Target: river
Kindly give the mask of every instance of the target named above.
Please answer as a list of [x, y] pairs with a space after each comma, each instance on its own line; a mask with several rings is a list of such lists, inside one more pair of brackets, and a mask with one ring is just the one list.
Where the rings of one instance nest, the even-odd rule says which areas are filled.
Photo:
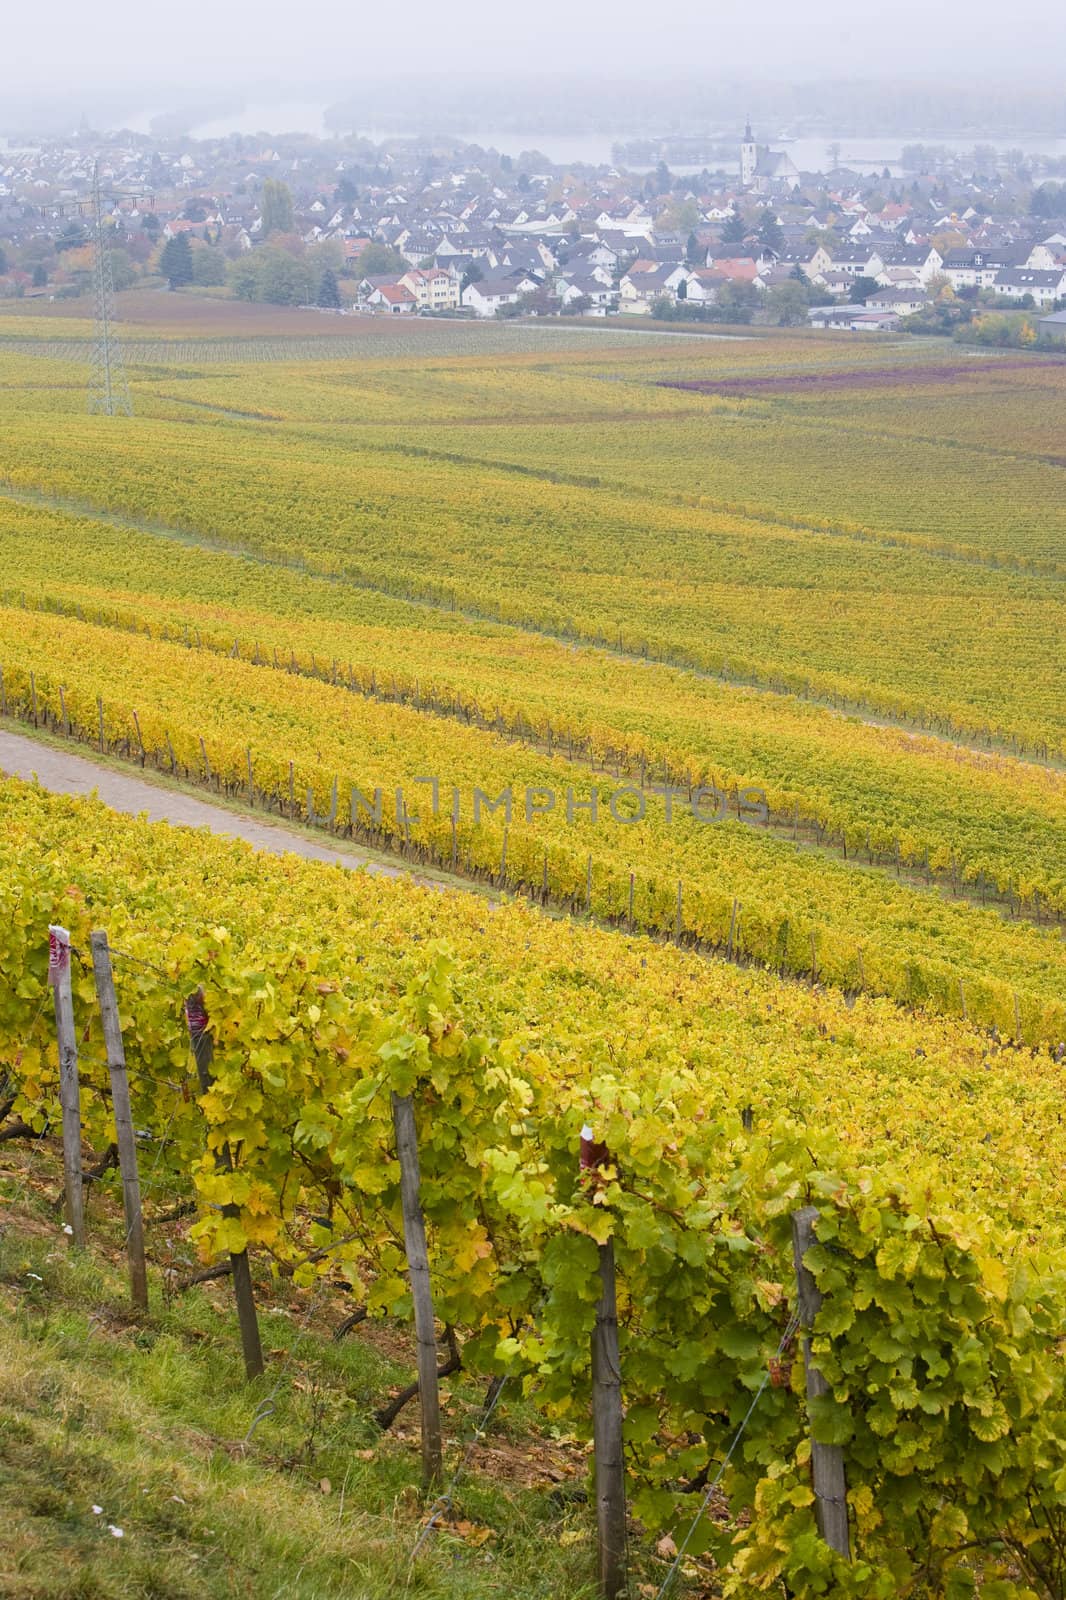
[[[800, 171], [829, 171], [837, 146], [841, 163], [864, 173], [880, 173], [887, 167], [892, 176], [900, 176], [902, 147], [909, 144], [939, 145], [965, 155], [978, 143], [990, 143], [1001, 152], [1017, 147], [1029, 154], [1066, 159], [1066, 138], [1050, 139], [1022, 134], [1010, 137], [941, 136], [920, 133], [872, 138], [850, 138], [846, 135], [777, 140], [756, 129], [760, 141], [787, 152]], [[613, 164], [612, 145], [628, 136], [609, 134], [471, 129], [449, 136], [517, 158], [525, 151], [537, 150], [555, 164], [581, 163], [596, 166]], [[331, 132], [325, 123], [326, 106], [315, 102], [278, 100], [271, 102], [252, 102], [190, 128], [192, 138], [216, 140], [234, 133], [272, 137], [296, 131], [327, 139]], [[361, 126], [350, 131], [373, 141], [418, 137], [420, 133]], [[132, 128], [147, 133], [152, 115], [142, 111], [125, 123]], [[736, 159], [708, 163], [710, 170], [739, 171], [739, 130]], [[674, 164], [670, 170], [682, 175], [700, 172], [703, 165]], [[632, 170], [645, 170], [634, 162]]]

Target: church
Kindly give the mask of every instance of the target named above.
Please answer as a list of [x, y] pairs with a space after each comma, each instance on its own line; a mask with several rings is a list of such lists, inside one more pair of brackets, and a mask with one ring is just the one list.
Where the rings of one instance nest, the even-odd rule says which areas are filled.
[[740, 153], [740, 173], [742, 186], [758, 193], [767, 193], [776, 185], [784, 184], [791, 189], [799, 188], [801, 174], [786, 152], [774, 151], [767, 146], [760, 146], [755, 141], [749, 120], [746, 126]]

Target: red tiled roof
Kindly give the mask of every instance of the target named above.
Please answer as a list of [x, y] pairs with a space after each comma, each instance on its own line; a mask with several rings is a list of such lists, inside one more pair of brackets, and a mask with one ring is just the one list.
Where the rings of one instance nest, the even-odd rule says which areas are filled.
[[756, 263], [750, 258], [715, 259], [714, 266], [715, 271], [725, 278], [743, 281], [753, 281], [757, 275]]

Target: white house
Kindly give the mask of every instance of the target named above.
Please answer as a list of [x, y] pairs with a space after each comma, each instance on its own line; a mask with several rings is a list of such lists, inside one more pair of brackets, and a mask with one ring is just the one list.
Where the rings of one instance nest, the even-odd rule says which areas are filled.
[[913, 286], [902, 285], [883, 288], [867, 298], [866, 302], [867, 308], [873, 310], [893, 312], [900, 316], [913, 315], [925, 308], [928, 303], [928, 295], [922, 287], [917, 284]]
[[686, 268], [680, 265], [672, 266], [666, 263], [645, 271], [631, 270], [621, 277], [619, 288], [620, 309], [633, 314], [648, 314], [654, 302], [660, 298], [673, 302], [677, 299], [679, 286], [686, 284], [689, 276]]
[[808, 311], [808, 323], [811, 328], [863, 332], [889, 332], [899, 329], [900, 317], [895, 312], [871, 310], [862, 305], [847, 305], [813, 308]]
[[1053, 270], [1057, 267], [1066, 266], [1066, 247], [1046, 241], [1034, 245], [1024, 263], [1026, 267], [1038, 270]]
[[943, 260], [942, 275], [946, 277], [956, 291], [966, 287], [990, 287], [996, 279], [997, 268], [989, 263], [985, 252], [977, 249], [951, 249]]
[[822, 274], [827, 280], [832, 277], [847, 279], [865, 276], [876, 280], [884, 270], [885, 263], [875, 249], [860, 244], [837, 247], [829, 252], [829, 264]]
[[686, 300], [695, 304], [713, 304], [717, 302], [719, 288], [724, 281], [720, 274], [709, 268], [698, 268], [689, 272], [686, 284]]
[[570, 286], [576, 283], [586, 284], [593, 283], [600, 289], [614, 290], [613, 278], [606, 269], [597, 267], [589, 271], [580, 264], [574, 266], [569, 266], [557, 275], [555, 281], [555, 292], [561, 298]]
[[418, 303], [415, 296], [407, 286], [399, 283], [385, 283], [374, 288], [366, 297], [364, 303], [375, 311], [390, 314], [411, 314], [418, 310]]
[[943, 271], [943, 259], [936, 247], [928, 244], [900, 248], [884, 246], [882, 256], [884, 265], [880, 273], [876, 274], [878, 282], [887, 288], [902, 283], [919, 283], [926, 288], [931, 280]]
[[1036, 307], [1042, 309], [1053, 305], [1057, 300], [1066, 296], [1066, 271], [1060, 268], [1049, 271], [1044, 271], [1022, 268], [997, 273], [992, 289], [997, 298], [1020, 300], [1030, 295]]
[[471, 309], [480, 317], [486, 318], [495, 316], [498, 310], [504, 306], [517, 304], [523, 292], [528, 292], [537, 286], [530, 279], [493, 277], [480, 280], [471, 284], [462, 292], [461, 301], [462, 305]]
[[571, 278], [567, 283], [560, 297], [562, 305], [568, 308], [577, 301], [583, 298], [588, 300], [592, 308], [609, 308], [618, 303], [619, 295], [610, 283], [604, 284], [600, 278], [590, 275]]
[[617, 266], [619, 258], [618, 253], [609, 245], [597, 239], [582, 239], [575, 242], [570, 248], [567, 255], [567, 266], [575, 268], [580, 264], [587, 268], [605, 268], [611, 271]]

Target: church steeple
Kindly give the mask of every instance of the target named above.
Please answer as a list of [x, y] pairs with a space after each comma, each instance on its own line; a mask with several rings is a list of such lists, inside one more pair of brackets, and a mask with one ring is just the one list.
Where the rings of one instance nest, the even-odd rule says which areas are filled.
[[740, 157], [740, 171], [741, 183], [745, 186], [750, 185], [754, 179], [758, 163], [758, 148], [754, 138], [749, 117], [745, 126], [744, 139], [741, 146]]

